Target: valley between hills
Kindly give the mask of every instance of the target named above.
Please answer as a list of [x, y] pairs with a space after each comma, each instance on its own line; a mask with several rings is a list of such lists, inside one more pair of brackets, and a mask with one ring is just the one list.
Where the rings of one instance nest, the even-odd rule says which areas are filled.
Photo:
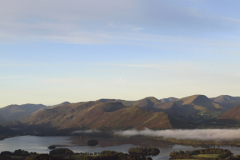
[[93, 101], [74, 103], [65, 102], [54, 106], [45, 106], [41, 104], [10, 105], [0, 109], [0, 115], [1, 133], [2, 137], [19, 134], [42, 135], [64, 135], [76, 130], [91, 130], [96, 129], [104, 131], [122, 130], [133, 129], [142, 130], [146, 128], [154, 130], [173, 129], [186, 129], [209, 128], [239, 128], [240, 124], [240, 120], [239, 116], [240, 110], [240, 97], [233, 97], [225, 95], [213, 98], [209, 98], [203, 95], [194, 95], [178, 99], [173, 97], [162, 99], [158, 99], [154, 97], [148, 97], [134, 101], [130, 101], [115, 99], [101, 99]]

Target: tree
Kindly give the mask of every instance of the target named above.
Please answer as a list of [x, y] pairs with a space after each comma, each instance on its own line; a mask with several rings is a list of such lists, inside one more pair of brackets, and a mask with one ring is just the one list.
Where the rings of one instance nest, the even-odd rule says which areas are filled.
[[98, 141], [96, 140], [88, 140], [87, 145], [92, 146], [96, 146], [98, 143]]

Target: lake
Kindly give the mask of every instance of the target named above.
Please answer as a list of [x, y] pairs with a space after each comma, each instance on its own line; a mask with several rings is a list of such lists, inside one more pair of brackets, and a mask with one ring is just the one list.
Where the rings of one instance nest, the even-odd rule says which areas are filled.
[[[127, 153], [129, 148], [134, 147], [156, 147], [160, 149], [160, 154], [152, 158], [155, 160], [165, 160], [169, 158], [169, 152], [182, 150], [183, 151], [190, 150], [188, 151], [199, 149], [202, 147], [197, 147], [181, 145], [172, 144], [164, 142], [158, 142], [154, 141], [149, 138], [145, 137], [132, 137], [128, 138], [124, 137], [94, 138], [94, 139], [98, 140], [99, 144], [94, 147], [87, 146], [87, 141], [93, 138], [86, 136], [57, 136], [50, 137], [30, 136], [21, 136], [17, 137], [9, 138], [0, 141], [0, 151], [14, 151], [18, 149], [22, 149], [30, 152], [45, 153], [49, 153], [50, 150], [47, 147], [51, 145], [57, 145], [60, 147], [65, 147], [70, 149], [75, 152], [88, 152], [92, 153], [96, 152], [100, 152], [104, 150], [110, 150]], [[223, 146], [223, 148], [231, 150], [234, 155], [240, 154], [240, 147]]]

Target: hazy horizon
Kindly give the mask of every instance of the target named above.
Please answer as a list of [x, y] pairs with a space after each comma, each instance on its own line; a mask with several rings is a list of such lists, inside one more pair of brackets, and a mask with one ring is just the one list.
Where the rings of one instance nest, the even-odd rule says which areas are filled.
[[104, 0], [98, 3], [92, 0], [73, 0], [67, 1], [63, 0], [41, 1], [24, 0], [0, 1], [0, 4], [0, 95], [0, 108], [12, 104], [23, 104], [28, 103], [52, 105], [66, 101], [75, 102], [95, 100], [103, 98], [109, 98], [131, 100], [135, 100], [150, 96], [158, 98], [176, 97], [180, 98], [197, 94], [201, 94], [211, 97], [222, 95], [240, 96], [240, 76], [239, 72], [240, 64], [240, 28], [239, 1], [209, 0], [179, 0], [126, 0], [120, 1]]

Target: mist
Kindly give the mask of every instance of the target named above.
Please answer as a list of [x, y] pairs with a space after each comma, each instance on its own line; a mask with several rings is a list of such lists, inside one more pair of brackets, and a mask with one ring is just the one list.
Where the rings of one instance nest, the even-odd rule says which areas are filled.
[[72, 134], [77, 134], [82, 133], [89, 134], [94, 133], [98, 133], [102, 131], [95, 129], [93, 130], [81, 130], [73, 131]]
[[229, 140], [240, 139], [240, 129], [204, 129], [184, 130], [180, 130], [182, 129], [176, 130], [152, 130], [145, 128], [145, 130], [139, 130], [141, 131], [135, 130], [117, 131], [114, 133], [115, 135], [130, 136], [142, 135], [145, 136], [151, 136], [167, 138], [186, 139], [206, 140]]

